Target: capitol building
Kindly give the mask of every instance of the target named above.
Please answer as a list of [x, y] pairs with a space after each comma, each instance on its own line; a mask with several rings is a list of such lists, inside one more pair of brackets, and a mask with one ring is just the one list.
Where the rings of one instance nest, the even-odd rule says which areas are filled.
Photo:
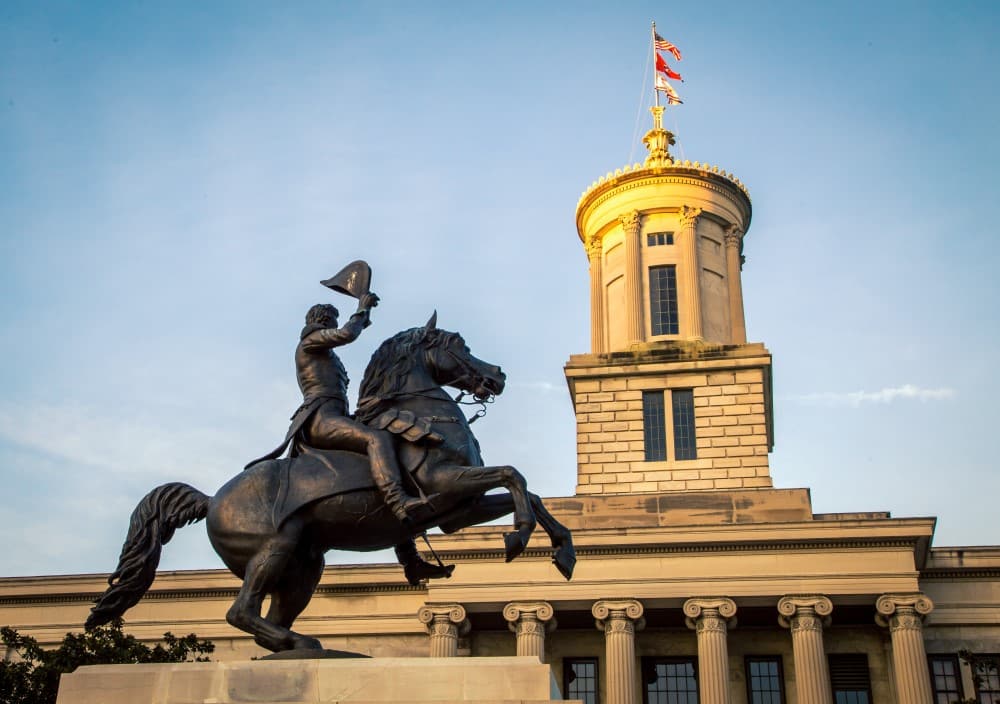
[[[745, 326], [741, 273], [752, 246], [750, 195], [741, 180], [717, 166], [672, 158], [673, 135], [662, 127], [662, 108], [656, 107], [644, 162], [610, 171], [585, 190], [576, 208], [576, 225], [590, 274], [591, 350], [569, 352], [565, 375], [576, 418], [577, 478], [574, 496], [544, 498], [549, 510], [572, 531], [579, 559], [573, 580], [563, 579], [541, 534], [517, 561], [504, 564], [502, 526], [483, 526], [433, 538], [442, 560], [458, 564], [453, 577], [410, 586], [396, 564], [329, 566], [296, 629], [332, 648], [381, 657], [471, 657], [536, 656], [550, 667], [564, 698], [595, 704], [940, 704], [972, 699], [988, 704], [1000, 694], [1000, 547], [936, 547], [934, 517], [893, 517], [881, 512], [814, 514], [809, 488], [774, 487], [768, 465], [773, 442], [772, 356]], [[127, 615], [127, 631], [153, 642], [168, 630], [213, 640], [217, 661], [243, 661], [266, 654], [250, 637], [226, 624], [225, 615], [241, 583], [226, 570], [161, 572], [147, 595]], [[0, 579], [0, 622], [53, 647], [70, 630], [80, 630], [94, 599], [105, 590], [107, 574]]]

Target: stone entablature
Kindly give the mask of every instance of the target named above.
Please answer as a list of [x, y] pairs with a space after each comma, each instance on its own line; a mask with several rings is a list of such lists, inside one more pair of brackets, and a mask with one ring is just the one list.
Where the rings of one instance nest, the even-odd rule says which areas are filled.
[[644, 166], [637, 162], [631, 165], [627, 164], [613, 172], [608, 172], [603, 176], [593, 182], [581, 195], [578, 201], [578, 212], [591, 195], [603, 190], [602, 187], [612, 188], [636, 177], [655, 175], [691, 175], [703, 178], [714, 176], [720, 177], [740, 190], [745, 196], [748, 204], [750, 200], [749, 192], [746, 187], [734, 174], [727, 172], [716, 165], [708, 165], [698, 161], [682, 160], [670, 160], [668, 165], [650, 168]]
[[[677, 343], [668, 348], [651, 348], [635, 354], [581, 355], [571, 357], [565, 371], [575, 409], [577, 425], [578, 494], [619, 494], [643, 492], [692, 491], [772, 487], [767, 455], [772, 446], [770, 355], [762, 344], [718, 347]], [[643, 391], [689, 389], [693, 392], [697, 459], [676, 460], [670, 447], [666, 461], [646, 461], [644, 449]]]

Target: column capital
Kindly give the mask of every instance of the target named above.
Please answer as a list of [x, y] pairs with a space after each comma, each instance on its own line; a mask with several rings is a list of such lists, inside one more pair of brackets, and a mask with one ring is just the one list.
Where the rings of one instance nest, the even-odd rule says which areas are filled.
[[540, 629], [543, 625], [545, 630], [551, 632], [557, 625], [553, 608], [548, 602], [541, 601], [537, 602], [510, 602], [503, 608], [503, 615], [508, 624], [508, 628], [515, 633], [531, 630], [536, 624]]
[[687, 600], [683, 605], [683, 609], [688, 627], [695, 630], [703, 628], [710, 623], [714, 626], [722, 626], [736, 615], [737, 608], [734, 601], [725, 597], [695, 597]]
[[726, 246], [739, 249], [741, 246], [744, 233], [740, 227], [735, 224], [731, 224], [725, 229], [724, 238]]
[[794, 631], [803, 630], [820, 630], [824, 626], [829, 626], [833, 605], [830, 599], [821, 595], [787, 595], [779, 600], [777, 607], [779, 614], [779, 624]]
[[445, 630], [456, 629], [459, 636], [469, 633], [470, 627], [465, 608], [459, 604], [428, 604], [418, 609], [417, 616], [420, 621], [432, 635], [439, 631]]
[[619, 215], [619, 220], [624, 230], [630, 234], [637, 234], [640, 226], [640, 213], [636, 210], [635, 210]]
[[931, 599], [922, 593], [908, 593], [904, 594], [883, 594], [876, 602], [876, 622], [883, 627], [889, 627], [892, 632], [901, 629], [921, 629], [923, 618], [933, 610], [934, 605]]
[[592, 605], [592, 614], [596, 619], [595, 625], [599, 630], [607, 632], [623, 631], [634, 632], [643, 628], [645, 623], [642, 617], [644, 609], [641, 603], [633, 598], [624, 600], [599, 600]]
[[603, 247], [602, 238], [596, 236], [591, 238], [585, 243], [585, 248], [587, 255], [590, 260], [600, 257]]
[[685, 205], [682, 204], [679, 217], [681, 226], [684, 227], [692, 227], [696, 224], [697, 220], [703, 212], [702, 208]]

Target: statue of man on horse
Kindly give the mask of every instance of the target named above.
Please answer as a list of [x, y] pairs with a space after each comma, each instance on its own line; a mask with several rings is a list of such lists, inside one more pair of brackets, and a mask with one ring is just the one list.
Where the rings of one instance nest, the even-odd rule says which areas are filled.
[[[280, 448], [251, 463], [210, 497], [183, 483], [168, 483], [153, 490], [136, 506], [117, 567], [87, 621], [87, 629], [112, 620], [137, 603], [152, 584], [162, 547], [179, 527], [205, 518], [209, 539], [225, 565], [244, 582], [226, 617], [230, 624], [253, 635], [258, 644], [273, 651], [322, 648], [320, 642], [290, 629], [310, 600], [323, 572], [325, 552], [334, 548], [365, 551], [394, 547], [408, 581], [450, 576], [453, 566], [433, 565], [419, 557], [413, 539], [435, 526], [447, 534], [513, 513], [515, 530], [503, 536], [507, 562], [522, 554], [538, 521], [551, 539], [553, 565], [569, 580], [576, 561], [570, 532], [550, 514], [539, 497], [528, 491], [524, 477], [512, 466], [484, 466], [479, 447], [459, 404], [442, 388], [449, 385], [483, 403], [503, 392], [506, 378], [500, 367], [474, 358], [461, 335], [436, 328], [436, 312], [426, 325], [402, 331], [381, 344], [365, 370], [355, 417], [347, 415], [347, 374], [333, 349], [354, 340], [370, 322], [370, 311], [380, 300], [369, 290], [370, 268], [358, 261], [322, 284], [359, 299], [358, 310], [341, 329], [335, 307], [320, 305], [310, 310], [296, 353], [296, 367], [303, 401]], [[272, 597], [267, 615], [260, 614], [266, 596]], [[505, 493], [487, 494], [495, 488], [505, 488]], [[291, 444], [289, 457], [280, 457]]]
[[[363, 453], [368, 456], [372, 477], [387, 506], [397, 519], [408, 524], [420, 516], [429, 517], [433, 512], [432, 497], [420, 496], [410, 496], [404, 487], [392, 437], [389, 431], [359, 423], [349, 412], [347, 393], [349, 377], [334, 348], [351, 343], [371, 324], [370, 312], [381, 300], [370, 290], [371, 270], [367, 263], [359, 260], [348, 265], [339, 273], [321, 283], [327, 287], [358, 299], [358, 308], [343, 327], [338, 328], [339, 310], [331, 304], [315, 304], [307, 313], [295, 354], [296, 377], [304, 400], [293, 415], [284, 440], [275, 450], [249, 463], [247, 469], [262, 461], [279, 458], [290, 445], [290, 457], [300, 456], [302, 447]], [[419, 556], [412, 538], [396, 546], [396, 553], [409, 582], [416, 585], [423, 579], [451, 576], [451, 568], [426, 562]], [[424, 435], [431, 441], [441, 439], [435, 432]]]

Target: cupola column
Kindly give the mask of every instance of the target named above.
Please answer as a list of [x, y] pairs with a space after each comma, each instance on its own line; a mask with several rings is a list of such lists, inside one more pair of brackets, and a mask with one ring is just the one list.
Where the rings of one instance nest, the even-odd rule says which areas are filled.
[[693, 598], [684, 602], [683, 609], [688, 627], [696, 630], [698, 649], [698, 674], [699, 700], [704, 704], [729, 704], [730, 700], [727, 634], [727, 622], [736, 615], [736, 603], [727, 598]]
[[634, 704], [639, 701], [635, 650], [635, 632], [642, 629], [644, 625], [642, 604], [636, 600], [600, 600], [593, 605], [592, 613], [596, 620], [597, 627], [605, 633], [606, 645], [606, 655], [605, 659], [607, 704]]
[[685, 291], [686, 297], [681, 303], [684, 311], [682, 321], [681, 334], [692, 339], [703, 339], [700, 293], [701, 284], [699, 275], [697, 222], [702, 212], [701, 208], [682, 205], [680, 216], [680, 230], [678, 239], [681, 246], [682, 264], [687, 282], [686, 286], [678, 285], [678, 289]]
[[725, 234], [725, 240], [729, 302], [733, 344], [746, 344], [746, 332], [741, 279], [741, 248], [743, 233], [737, 225], [730, 225]]
[[604, 299], [602, 266], [603, 246], [601, 237], [594, 237], [588, 242], [587, 251], [590, 268], [591, 335], [591, 353], [596, 354], [601, 354], [605, 352], [605, 338]]
[[829, 671], [823, 641], [823, 627], [828, 624], [833, 607], [829, 598], [822, 596], [786, 596], [778, 601], [779, 623], [791, 630], [795, 674], [798, 700], [800, 704], [833, 704]]
[[643, 331], [643, 309], [642, 288], [643, 276], [639, 236], [640, 226], [640, 215], [638, 211], [632, 211], [619, 217], [624, 233], [625, 257], [625, 284], [627, 325], [626, 329], [628, 344], [633, 345], [642, 342], [645, 338]]
[[924, 616], [933, 610], [933, 602], [922, 593], [909, 594], [885, 594], [876, 601], [877, 621], [880, 625], [889, 627], [891, 636], [893, 667], [898, 704], [931, 704], [934, 700], [931, 690], [927, 659], [923, 640], [922, 625]]

